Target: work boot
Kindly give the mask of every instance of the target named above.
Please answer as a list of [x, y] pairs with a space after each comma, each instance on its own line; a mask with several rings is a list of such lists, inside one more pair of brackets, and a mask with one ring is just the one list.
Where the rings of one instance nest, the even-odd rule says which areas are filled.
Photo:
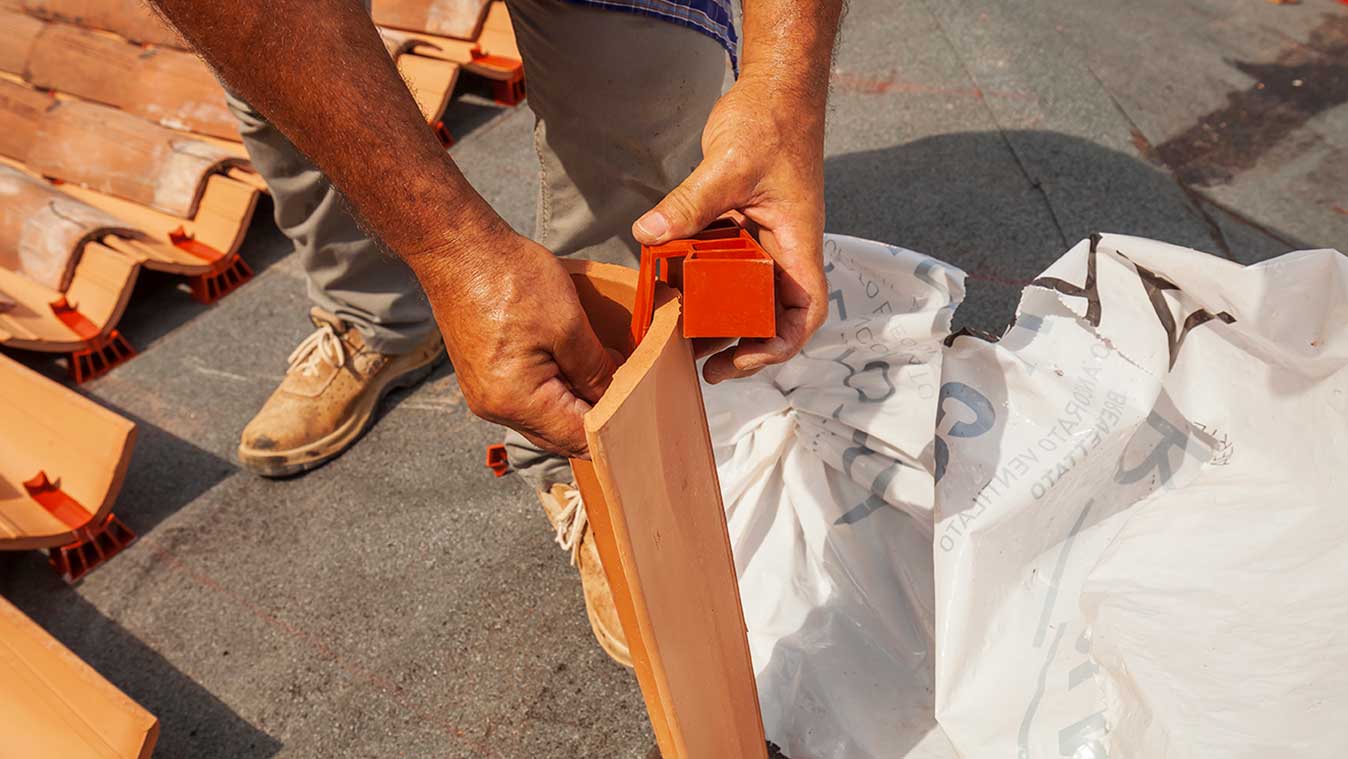
[[589, 524], [581, 494], [574, 485], [556, 484], [548, 491], [538, 491], [538, 496], [556, 532], [556, 542], [570, 552], [572, 565], [577, 567], [582, 583], [588, 619], [594, 634], [601, 647], [614, 660], [626, 667], [632, 668], [630, 652]]
[[269, 477], [283, 477], [312, 469], [340, 455], [372, 425], [381, 398], [395, 388], [412, 386], [426, 378], [445, 353], [439, 333], [434, 334], [407, 354], [385, 355], [367, 347], [360, 332], [334, 315], [315, 307], [309, 314], [316, 328], [291, 354], [285, 379], [243, 431], [238, 452], [241, 463], [252, 472]]

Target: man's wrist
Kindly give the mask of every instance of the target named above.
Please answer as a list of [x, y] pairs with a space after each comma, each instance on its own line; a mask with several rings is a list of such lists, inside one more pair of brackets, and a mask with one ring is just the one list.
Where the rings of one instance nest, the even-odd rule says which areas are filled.
[[792, 121], [805, 128], [816, 123], [821, 125], [826, 111], [828, 90], [826, 74], [819, 75], [820, 81], [816, 83], [808, 81], [811, 77], [783, 74], [781, 70], [773, 70], [769, 66], [754, 70], [745, 70], [733, 86], [746, 90], [769, 111], [769, 115], [788, 114]]
[[744, 0], [743, 43], [741, 54], [741, 82], [746, 81], [773, 97], [772, 108], [800, 108], [801, 115], [810, 116], [822, 123], [827, 100], [833, 52], [843, 0]]
[[742, 64], [737, 83], [747, 80], [781, 93], [794, 95], [799, 98], [815, 98], [827, 94], [830, 65], [830, 59], [826, 57], [819, 59], [804, 55], [799, 51], [773, 51], [763, 57], [749, 57]]
[[455, 211], [438, 214], [422, 225], [423, 229], [437, 231], [437, 236], [417, 241], [397, 253], [423, 283], [427, 281], [443, 282], [459, 276], [459, 272], [479, 270], [517, 245], [518, 233], [483, 200], [474, 194], [473, 202], [458, 203]]
[[383, 238], [389, 249], [415, 271], [429, 262], [453, 261], [488, 247], [514, 235], [514, 231], [474, 189], [443, 149], [437, 146], [433, 149], [427, 148], [426, 155], [411, 159], [406, 169], [396, 175], [403, 187], [398, 194], [374, 209], [379, 216], [377, 228], [384, 230]]

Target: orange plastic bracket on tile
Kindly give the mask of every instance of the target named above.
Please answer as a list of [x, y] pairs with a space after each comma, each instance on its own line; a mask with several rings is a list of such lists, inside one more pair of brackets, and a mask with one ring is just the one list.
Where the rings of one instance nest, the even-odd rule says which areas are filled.
[[498, 444], [487, 446], [486, 453], [486, 460], [485, 464], [494, 474], [498, 478], [502, 477], [509, 473], [510, 467], [508, 456], [504, 445]]
[[204, 273], [188, 279], [193, 299], [210, 306], [251, 279], [253, 275], [251, 268], [237, 253], [225, 254], [197, 240], [180, 227], [169, 233], [170, 242], [176, 247], [212, 264], [212, 268]]
[[95, 568], [119, 553], [133, 542], [137, 536], [110, 512], [100, 524], [83, 529], [79, 540], [49, 551], [49, 565], [69, 583], [75, 583]]
[[96, 325], [79, 311], [75, 305], [70, 303], [66, 297], [62, 295], [48, 305], [61, 322], [81, 339], [88, 341], [98, 338], [100, 331]]
[[686, 338], [766, 338], [776, 335], [775, 310], [774, 262], [750, 235], [731, 219], [722, 219], [690, 238], [642, 248], [640, 271], [631, 328], [634, 345], [644, 337], [652, 319], [656, 281], [661, 281], [681, 290], [683, 295], [683, 331]]
[[67, 494], [51, 481], [44, 470], [40, 470], [35, 476], [22, 484], [31, 498], [67, 527], [73, 530], [78, 530], [86, 526], [94, 516], [78, 502]]
[[442, 120], [436, 120], [432, 126], [432, 129], [440, 143], [443, 147], [448, 148], [452, 146], [455, 142], [454, 138]]
[[49, 479], [45, 471], [40, 471], [23, 485], [31, 498], [64, 524], [76, 532], [77, 539], [73, 542], [49, 551], [49, 562], [53, 569], [70, 583], [76, 582], [97, 566], [119, 553], [136, 539], [136, 535], [111, 513], [98, 524], [90, 526], [94, 516], [81, 504]]
[[49, 304], [56, 317], [81, 339], [86, 341], [86, 347], [70, 353], [68, 360], [68, 375], [74, 383], [79, 384], [102, 375], [136, 355], [136, 349], [114, 328], [105, 336], [100, 334], [99, 328], [63, 296]]
[[491, 76], [493, 99], [499, 104], [507, 106], [516, 106], [527, 98], [522, 62], [516, 59], [486, 54], [478, 48], [474, 48], [471, 52], [473, 64], [497, 70], [502, 76]]

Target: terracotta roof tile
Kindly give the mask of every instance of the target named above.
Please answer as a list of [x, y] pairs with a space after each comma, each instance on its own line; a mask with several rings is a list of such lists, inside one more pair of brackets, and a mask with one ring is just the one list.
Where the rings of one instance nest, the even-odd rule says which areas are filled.
[[[33, 213], [4, 221], [35, 226], [31, 231], [10, 226], [0, 233], [10, 237], [8, 260], [0, 268], [0, 291], [17, 304], [6, 313], [0, 310], [0, 345], [46, 352], [84, 351], [106, 344], [130, 297], [140, 266], [188, 277], [195, 296], [199, 289], [208, 295], [214, 282], [217, 295], [227, 289], [217, 283], [238, 284], [249, 275], [235, 254], [253, 212], [259, 192], [252, 184], [221, 174], [208, 176], [196, 216], [187, 220], [71, 184], [55, 186], [15, 162], [0, 160], [0, 180], [7, 176], [43, 187], [52, 207], [43, 210], [38, 202], [20, 200], [0, 189], [0, 220], [9, 206], [25, 205]], [[29, 267], [30, 256], [17, 263], [17, 249], [29, 232], [58, 238], [51, 251], [56, 266], [61, 265], [60, 225], [76, 222], [64, 232], [72, 236], [65, 241], [78, 254], [64, 261], [72, 270], [64, 292], [48, 278], [44, 280], [43, 261]], [[74, 330], [51, 305], [64, 295], [78, 310], [88, 329]], [[207, 246], [205, 256], [196, 246], [180, 247], [172, 243], [173, 233], [184, 233]], [[63, 217], [58, 223], [50, 217], [53, 212]], [[79, 356], [73, 354], [71, 366], [77, 366]], [[89, 233], [75, 239], [81, 228]], [[230, 175], [243, 171], [230, 168]], [[218, 278], [231, 271], [225, 281]]]
[[[594, 529], [590, 532], [612, 586], [612, 601], [621, 620], [655, 737], [665, 756], [766, 758], [764, 733], [721, 494], [693, 354], [680, 329], [680, 301], [670, 289], [657, 288], [651, 328], [624, 363], [603, 397], [583, 418], [592, 461], [573, 461], [574, 472]], [[635, 273], [623, 267], [564, 259], [581, 302], [604, 345], [626, 347], [637, 283]], [[653, 420], [660, 419], [658, 453], [652, 456]]]
[[0, 70], [22, 76], [31, 50], [36, 38], [43, 28], [43, 23], [27, 15], [7, 10], [0, 9]]
[[[0, 648], [0, 671], [7, 673], [0, 688], [0, 734], [6, 735], [6, 748], [16, 756], [62, 757], [68, 759], [149, 757], [159, 735], [159, 721], [6, 601], [0, 600], [0, 638], [7, 644]], [[51, 405], [73, 429], [82, 429], [89, 412], [80, 408]], [[44, 379], [47, 393], [76, 394]], [[49, 396], [38, 392], [33, 399], [50, 404]], [[5, 366], [0, 382], [9, 383], [9, 368]], [[57, 440], [67, 439], [68, 435], [56, 435]], [[38, 512], [47, 513], [34, 504]]]
[[44, 114], [24, 162], [34, 171], [139, 203], [182, 218], [192, 218], [208, 175], [240, 160], [224, 148], [157, 126], [114, 108], [78, 101], [64, 101]]
[[[16, 272], [0, 267], [0, 290], [17, 303], [13, 309], [0, 314], [0, 345], [22, 349], [51, 352], [74, 352], [92, 347], [113, 333], [115, 324], [120, 318], [131, 295], [140, 266], [137, 262], [99, 242], [90, 242], [85, 244], [66, 292], [43, 286]], [[63, 302], [74, 305], [80, 323], [74, 326], [66, 321], [55, 306]]]
[[142, 0], [19, 0], [26, 11], [39, 18], [61, 21], [89, 28], [110, 31], [135, 42], [182, 48], [187, 47], [175, 31], [149, 9]]
[[489, 9], [477, 42], [485, 54], [521, 60], [521, 56], [517, 46], [512, 24], [506, 4], [501, 0], [495, 0]]
[[113, 35], [93, 32], [66, 24], [51, 24], [36, 21], [42, 27], [31, 46], [24, 70], [24, 79], [36, 87], [58, 90], [96, 101], [116, 105], [126, 98], [125, 91], [135, 80], [141, 48]]
[[49, 95], [9, 80], [0, 79], [0, 155], [21, 161], [26, 157], [40, 122], [46, 111], [55, 106], [56, 101]]
[[[75, 503], [74, 508], [94, 520], [107, 514], [121, 486], [135, 438], [133, 422], [0, 355], [0, 449], [6, 453], [0, 457], [0, 547], [7, 549], [44, 548], [69, 542], [73, 537], [72, 514], [53, 515], [29, 494], [41, 473]], [[52, 707], [30, 693], [12, 692], [8, 679], [0, 678], [0, 734], [6, 735], [5, 749], [17, 751], [19, 756], [60, 756], [137, 757], [138, 752], [122, 753], [127, 747], [141, 745], [125, 741], [118, 733], [127, 721], [139, 723], [138, 737], [142, 741], [155, 720], [123, 697], [115, 701], [115, 712], [103, 714], [69, 736], [49, 736], [13, 721], [21, 714], [40, 715]], [[79, 679], [89, 693], [71, 693], [56, 701], [79, 711], [80, 705], [109, 707], [97, 690], [102, 683]], [[0, 602], [0, 638], [8, 645], [0, 646], [0, 657], [24, 650], [24, 643], [14, 638], [13, 620], [5, 617], [13, 611]], [[82, 733], [103, 733], [100, 753], [68, 753], [57, 746], [77, 747]], [[45, 746], [54, 753], [25, 751], [42, 745], [45, 738], [53, 741]], [[48, 724], [50, 731], [64, 734], [74, 722], [59, 728]], [[25, 708], [15, 701], [38, 701], [37, 708]], [[0, 664], [0, 670], [12, 675], [15, 671]], [[116, 747], [117, 754], [103, 753]]]
[[34, 43], [26, 65], [27, 79], [34, 86], [51, 89], [114, 106], [168, 127], [238, 141], [237, 124], [227, 108], [223, 90], [209, 70], [196, 56], [182, 51], [164, 48], [144, 48], [107, 33], [94, 32], [65, 24], [47, 24]]
[[134, 237], [136, 233], [123, 222], [102, 211], [63, 194], [47, 183], [10, 167], [0, 166], [0, 267], [16, 272], [41, 285], [63, 292], [68, 288], [85, 243], [112, 232]]

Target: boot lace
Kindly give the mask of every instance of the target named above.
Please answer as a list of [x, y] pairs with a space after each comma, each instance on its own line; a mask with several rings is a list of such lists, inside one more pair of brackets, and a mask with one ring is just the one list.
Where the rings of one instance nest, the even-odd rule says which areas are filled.
[[337, 368], [344, 366], [346, 359], [346, 348], [331, 324], [323, 324], [301, 342], [288, 358], [291, 369], [299, 371], [306, 376], [318, 376], [320, 363], [325, 362]]
[[563, 495], [564, 507], [557, 520], [555, 541], [560, 547], [571, 552], [571, 565], [576, 567], [581, 547], [581, 540], [588, 523], [588, 518], [584, 502], [578, 488], [568, 488]]

